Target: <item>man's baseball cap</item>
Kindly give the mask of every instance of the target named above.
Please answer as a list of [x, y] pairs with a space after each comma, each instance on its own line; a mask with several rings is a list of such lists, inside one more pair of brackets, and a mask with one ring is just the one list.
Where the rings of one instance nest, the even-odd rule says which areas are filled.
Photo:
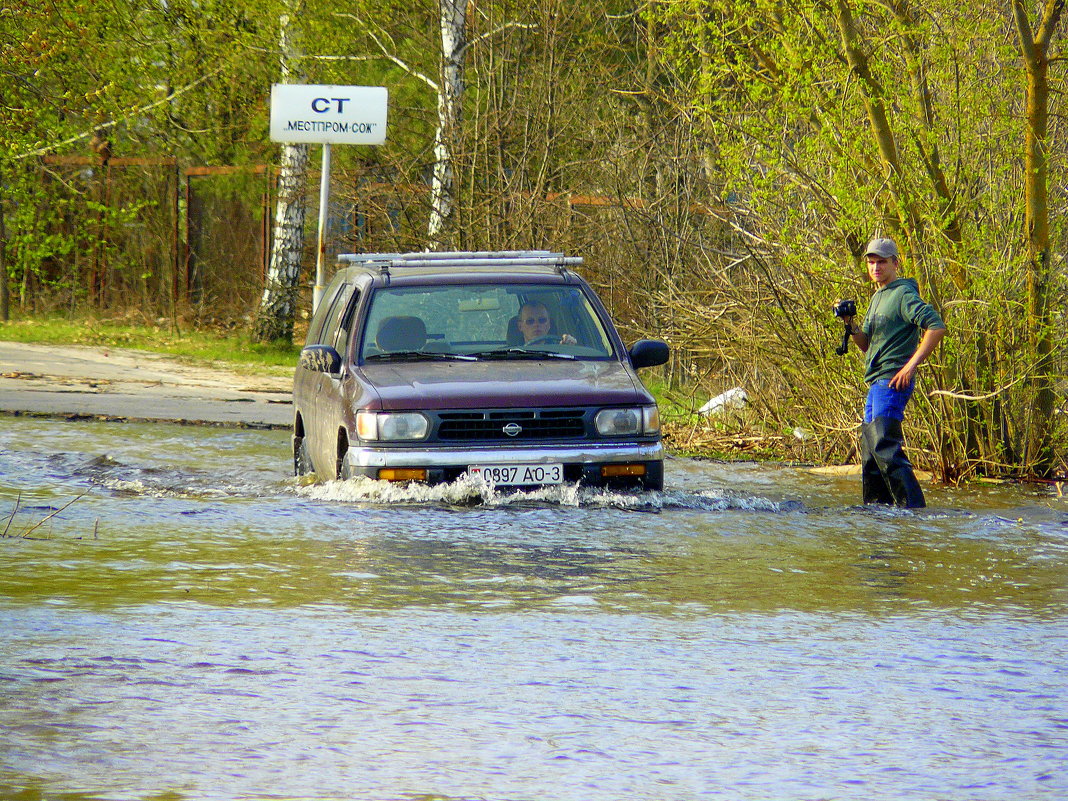
[[866, 257], [870, 255], [875, 255], [884, 258], [899, 258], [899, 252], [896, 244], [892, 239], [886, 238], [876, 238], [869, 243], [863, 255]]

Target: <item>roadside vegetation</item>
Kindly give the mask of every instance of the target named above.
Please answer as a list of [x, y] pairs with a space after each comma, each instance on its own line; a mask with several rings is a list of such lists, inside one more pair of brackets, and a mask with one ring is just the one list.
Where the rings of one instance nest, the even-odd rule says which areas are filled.
[[300, 347], [286, 342], [260, 343], [251, 341], [248, 331], [201, 328], [181, 330], [166, 324], [149, 324], [102, 319], [69, 319], [50, 316], [41, 316], [28, 319], [0, 322], [0, 340], [57, 345], [76, 345], [141, 350], [167, 354], [194, 364], [221, 365], [236, 369], [261, 370], [276, 374], [282, 371], [293, 372]]
[[[181, 330], [165, 321], [149, 324], [128, 319], [118, 320], [91, 318], [70, 319], [49, 314], [29, 319], [0, 322], [0, 340], [53, 345], [68, 345], [140, 350], [166, 354], [192, 364], [272, 375], [291, 375], [300, 351], [300, 345], [280, 341], [266, 344], [253, 341], [247, 329], [195, 328]], [[679, 455], [728, 459], [733, 458], [810, 461], [819, 456], [804, 445], [807, 438], [789, 437], [767, 432], [764, 423], [750, 410], [743, 407], [730, 409], [719, 415], [706, 417], [695, 412], [705, 401], [703, 388], [672, 386], [658, 373], [646, 369], [641, 377], [657, 399], [669, 449]]]
[[[1068, 473], [1068, 279], [1068, 134], [1065, 113], [1064, 0], [1012, 1], [994, 8], [979, 0], [840, 0], [797, 5], [773, 0], [611, 0], [607, 2], [467, 0], [242, 0], [156, 3], [14, 0], [0, 17], [0, 317], [159, 320], [157, 338], [186, 348], [195, 331], [235, 338], [242, 357], [269, 358], [253, 342], [298, 339], [314, 274], [319, 147], [282, 145], [268, 139], [270, 85], [277, 82], [385, 86], [390, 92], [389, 133], [382, 147], [334, 147], [328, 252], [550, 248], [585, 258], [583, 269], [628, 338], [661, 337], [672, 345], [672, 362], [655, 376], [674, 448], [843, 463], [853, 460], [863, 393], [860, 354], [833, 355], [842, 332], [829, 311], [836, 298], [853, 297], [863, 311], [871, 293], [859, 255], [873, 235], [894, 236], [904, 251], [904, 268], [946, 319], [951, 334], [921, 374], [907, 433], [914, 463], [948, 482], [981, 476], [1058, 477]], [[709, 397], [744, 388], [749, 404], [708, 417], [696, 416]]]

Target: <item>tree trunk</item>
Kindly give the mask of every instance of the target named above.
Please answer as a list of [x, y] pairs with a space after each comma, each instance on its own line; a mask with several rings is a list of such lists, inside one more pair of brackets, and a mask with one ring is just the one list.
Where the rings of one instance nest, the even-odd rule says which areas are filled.
[[[0, 322], [7, 322], [10, 318], [10, 302], [9, 279], [6, 256], [6, 247], [7, 239], [5, 227], [5, 211], [2, 194], [0, 194]], [[2, 179], [0, 179], [0, 185], [2, 185]]]
[[[943, 169], [937, 136], [938, 132], [933, 98], [928, 79], [928, 66], [915, 16], [908, 0], [891, 0], [891, 11], [905, 33], [903, 40], [913, 88], [918, 128], [932, 135], [927, 141], [919, 134], [914, 141], [922, 164], [930, 182], [930, 187], [937, 200], [938, 215], [934, 222], [937, 229], [955, 248], [963, 244], [963, 231], [955, 194]], [[954, 259], [944, 265], [958, 290], [963, 292], [968, 288], [969, 276]], [[928, 284], [931, 290], [937, 289], [937, 284], [929, 279]]]
[[[253, 338], [258, 341], [292, 340], [305, 235], [306, 197], [305, 191], [308, 156], [308, 144], [283, 144], [281, 154], [278, 193], [268, 274], [257, 317]], [[302, 9], [302, 0], [292, 0], [288, 3], [291, 14], [280, 17], [281, 77], [283, 83], [301, 82], [304, 73], [297, 65], [301, 53], [296, 40], [298, 32], [293, 19]]]
[[306, 206], [305, 187], [308, 158], [308, 144], [285, 144], [282, 148], [277, 201], [269, 268], [256, 326], [255, 337], [258, 341], [267, 342], [282, 339], [291, 341], [296, 313], [297, 293], [301, 270], [301, 259], [304, 251]]
[[1032, 379], [1033, 405], [1025, 446], [1025, 464], [1040, 475], [1049, 474], [1053, 467], [1049, 423], [1053, 415], [1055, 396], [1052, 375], [1053, 323], [1050, 312], [1051, 273], [1051, 249], [1049, 237], [1048, 174], [1047, 140], [1049, 111], [1048, 52], [1051, 40], [1062, 14], [1065, 0], [1044, 0], [1037, 32], [1033, 34], [1024, 3], [1020, 0], [1013, 0], [1013, 11], [1026, 78], [1025, 203], [1024, 217], [1028, 251], [1026, 280], [1029, 338], [1037, 359]]
[[906, 241], [906, 250], [918, 268], [924, 269], [924, 254], [920, 244], [922, 225], [911, 191], [904, 181], [902, 165], [893, 127], [888, 114], [887, 93], [871, 69], [869, 58], [863, 50], [856, 22], [847, 0], [836, 0], [836, 19], [848, 65], [860, 83], [862, 96], [870, 126], [891, 191], [896, 199], [897, 223]]
[[438, 99], [438, 124], [435, 136], [430, 216], [428, 226], [429, 245], [433, 248], [442, 247], [455, 204], [454, 144], [460, 120], [464, 87], [464, 62], [466, 46], [466, 22], [467, 0], [439, 0], [440, 19], [441, 51]]

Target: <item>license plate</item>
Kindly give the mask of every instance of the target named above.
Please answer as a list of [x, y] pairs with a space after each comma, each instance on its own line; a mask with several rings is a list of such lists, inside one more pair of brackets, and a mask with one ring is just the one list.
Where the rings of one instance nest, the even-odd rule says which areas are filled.
[[544, 485], [559, 484], [563, 482], [563, 465], [558, 463], [550, 464], [487, 465], [473, 465], [468, 468], [468, 472], [474, 476], [481, 476], [488, 483], [500, 486]]

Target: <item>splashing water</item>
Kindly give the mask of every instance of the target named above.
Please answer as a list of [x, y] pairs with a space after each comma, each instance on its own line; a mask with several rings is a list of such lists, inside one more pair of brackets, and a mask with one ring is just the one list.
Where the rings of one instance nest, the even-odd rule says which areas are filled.
[[664, 509], [690, 509], [706, 511], [725, 511], [729, 510], [774, 512], [797, 511], [802, 507], [796, 502], [783, 502], [718, 490], [707, 490], [695, 493], [678, 491], [656, 492], [626, 492], [601, 488], [587, 488], [574, 484], [546, 486], [534, 489], [498, 488], [481, 478], [465, 474], [452, 482], [435, 485], [379, 481], [363, 477], [299, 486], [296, 491], [300, 495], [316, 501], [362, 504], [426, 504], [439, 503], [452, 506], [473, 506], [498, 507], [543, 504], [570, 507], [593, 507], [640, 511], [660, 511]]

